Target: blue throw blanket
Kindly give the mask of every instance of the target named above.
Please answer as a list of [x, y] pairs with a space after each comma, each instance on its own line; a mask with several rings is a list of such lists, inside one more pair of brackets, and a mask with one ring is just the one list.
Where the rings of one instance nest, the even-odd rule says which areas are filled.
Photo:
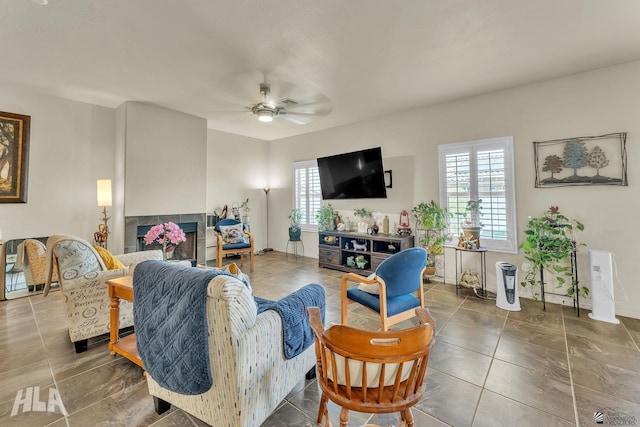
[[258, 314], [268, 310], [274, 310], [279, 313], [283, 324], [283, 338], [284, 354], [287, 359], [293, 358], [302, 352], [314, 342], [314, 336], [309, 323], [308, 315], [306, 311], [307, 307], [320, 307], [322, 318], [324, 324], [325, 310], [325, 292], [323, 287], [318, 284], [310, 284], [277, 301], [272, 301], [253, 296], [258, 308]]
[[136, 266], [133, 285], [134, 295], [134, 303], [133, 310], [137, 349], [145, 369], [162, 387], [181, 394], [192, 395], [200, 394], [206, 391], [212, 386], [212, 382], [208, 346], [208, 335], [206, 308], [208, 283], [217, 275], [235, 276], [222, 271], [187, 267], [160, 261], [145, 261]]

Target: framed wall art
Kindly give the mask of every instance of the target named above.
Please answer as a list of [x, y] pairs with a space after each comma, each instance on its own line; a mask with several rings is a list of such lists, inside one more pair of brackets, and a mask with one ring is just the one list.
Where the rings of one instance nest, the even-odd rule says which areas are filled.
[[28, 162], [30, 129], [30, 116], [4, 112], [0, 112], [0, 203], [26, 203], [27, 197]]
[[538, 142], [534, 142], [536, 176], [535, 181], [535, 188], [583, 185], [612, 185], [627, 186], [626, 133], [612, 133], [599, 136], [579, 137]]

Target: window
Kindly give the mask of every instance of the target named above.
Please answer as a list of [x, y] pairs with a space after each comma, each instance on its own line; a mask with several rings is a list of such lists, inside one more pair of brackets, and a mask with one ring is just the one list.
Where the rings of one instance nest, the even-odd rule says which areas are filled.
[[515, 209], [515, 184], [513, 164], [513, 137], [501, 137], [497, 138], [442, 145], [439, 146], [439, 164], [441, 205], [446, 206], [453, 215], [450, 225], [450, 232], [454, 237], [460, 234], [468, 201], [482, 199], [480, 218], [482, 226], [480, 237], [481, 246], [499, 252], [517, 253], [517, 233]]
[[319, 174], [316, 160], [293, 162], [293, 206], [301, 211], [302, 217], [301, 228], [306, 231], [314, 231], [318, 228], [315, 216], [317, 211], [322, 206], [322, 196], [321, 192]]

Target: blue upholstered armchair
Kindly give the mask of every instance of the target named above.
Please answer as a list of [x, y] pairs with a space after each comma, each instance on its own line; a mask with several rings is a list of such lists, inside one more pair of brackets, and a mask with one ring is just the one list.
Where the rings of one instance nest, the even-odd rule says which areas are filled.
[[228, 254], [240, 254], [240, 259], [241, 267], [243, 266], [244, 254], [248, 253], [250, 256], [250, 270], [253, 271], [254, 267], [254, 239], [252, 234], [247, 231], [245, 225], [240, 221], [233, 219], [224, 219], [216, 224], [214, 231], [217, 238], [216, 265], [220, 269], [222, 266], [222, 256]]
[[[423, 275], [428, 254], [424, 248], [409, 248], [397, 253], [386, 259], [378, 265], [374, 274], [366, 278], [353, 273], [348, 273], [342, 276], [341, 283], [341, 323], [347, 325], [348, 304], [356, 302], [380, 315], [382, 331], [387, 331], [392, 325], [411, 318], [415, 316], [415, 308], [424, 308], [423, 285]], [[349, 287], [349, 281], [359, 282], [359, 285]]]

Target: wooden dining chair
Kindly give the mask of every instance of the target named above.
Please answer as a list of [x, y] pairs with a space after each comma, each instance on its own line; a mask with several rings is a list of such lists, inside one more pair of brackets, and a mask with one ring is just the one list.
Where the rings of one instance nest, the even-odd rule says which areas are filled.
[[382, 331], [376, 332], [358, 329], [343, 325], [334, 325], [325, 330], [321, 318], [319, 308], [312, 307], [307, 309], [314, 334], [317, 364], [316, 368], [317, 380], [322, 392], [317, 422], [321, 424], [325, 420], [325, 427], [332, 426], [328, 410], [328, 399], [341, 407], [340, 418], [340, 427], [348, 426], [350, 410], [368, 413], [388, 413], [399, 412], [402, 419], [408, 427], [413, 427], [414, 423], [411, 409], [423, 396], [425, 389], [425, 377], [429, 354], [435, 340], [435, 321], [426, 308], [415, 309], [420, 325], [411, 328], [397, 331]]

